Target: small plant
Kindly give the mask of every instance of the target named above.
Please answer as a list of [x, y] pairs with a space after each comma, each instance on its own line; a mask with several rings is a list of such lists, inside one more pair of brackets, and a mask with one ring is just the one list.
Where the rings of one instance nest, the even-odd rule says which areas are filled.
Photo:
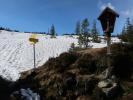
[[72, 43], [69, 50], [71, 52], [73, 52], [75, 48], [75, 44], [73, 43]]

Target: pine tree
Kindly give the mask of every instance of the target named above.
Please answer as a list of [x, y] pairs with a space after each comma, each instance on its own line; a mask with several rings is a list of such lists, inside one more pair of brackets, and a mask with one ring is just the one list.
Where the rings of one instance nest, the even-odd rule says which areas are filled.
[[78, 42], [80, 49], [82, 47], [83, 43], [82, 39], [81, 28], [80, 21], [77, 21], [75, 30], [75, 34], [78, 35]]
[[89, 27], [89, 23], [87, 18], [85, 18], [82, 22], [82, 26], [81, 33], [82, 31], [81, 37], [83, 45], [85, 48], [89, 47], [88, 43], [90, 40], [89, 39], [90, 35], [88, 25]]
[[52, 38], [55, 38], [56, 37], [56, 33], [54, 25], [52, 25], [50, 30], [50, 34]]
[[80, 21], [77, 21], [76, 26], [75, 32], [77, 36], [78, 35], [81, 33]]
[[127, 40], [128, 42], [133, 44], [133, 24], [131, 24], [130, 19], [131, 18], [127, 18], [127, 30], [126, 28], [127, 34]]
[[100, 42], [99, 38], [98, 37], [98, 32], [96, 26], [96, 20], [94, 20], [93, 25], [91, 32], [92, 41], [95, 42]]
[[128, 41], [127, 38], [127, 33], [125, 25], [122, 30], [121, 35], [119, 37], [122, 41], [127, 42]]
[[126, 21], [126, 26], [123, 27], [120, 37], [121, 40], [122, 38], [122, 41], [127, 42], [131, 44], [133, 44], [133, 24], [130, 22], [130, 18], [127, 18]]
[[78, 43], [80, 48], [82, 48], [83, 42], [83, 36], [81, 32], [78, 36]]

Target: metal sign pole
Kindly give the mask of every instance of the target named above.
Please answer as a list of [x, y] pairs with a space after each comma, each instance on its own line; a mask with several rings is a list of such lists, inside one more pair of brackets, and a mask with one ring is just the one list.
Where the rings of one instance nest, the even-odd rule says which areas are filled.
[[35, 62], [36, 63], [35, 49], [35, 44], [33, 44], [33, 48], [34, 58], [34, 71], [36, 67], [36, 66]]
[[31, 44], [32, 46], [33, 44], [33, 54], [34, 64], [34, 68], [33, 68], [35, 72], [36, 64], [36, 57], [35, 53], [36, 55], [35, 50], [35, 45], [38, 41], [37, 37], [36, 39], [36, 34], [32, 34], [29, 39], [29, 40]]

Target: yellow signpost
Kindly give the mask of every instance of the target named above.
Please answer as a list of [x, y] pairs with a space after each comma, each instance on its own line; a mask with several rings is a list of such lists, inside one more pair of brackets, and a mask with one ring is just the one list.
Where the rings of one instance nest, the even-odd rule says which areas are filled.
[[35, 50], [35, 45], [38, 41], [37, 36], [36, 34], [32, 34], [29, 39], [30, 44], [33, 45], [34, 58], [34, 70], [36, 67], [36, 63], [35, 65], [36, 61]]
[[29, 39], [30, 43], [33, 45], [37, 43], [38, 42], [37, 35], [36, 34], [32, 34]]

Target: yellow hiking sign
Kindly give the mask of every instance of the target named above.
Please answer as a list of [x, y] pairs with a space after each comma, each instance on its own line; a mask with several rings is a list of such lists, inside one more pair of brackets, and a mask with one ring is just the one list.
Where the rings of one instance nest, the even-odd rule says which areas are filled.
[[36, 34], [32, 34], [29, 39], [30, 43], [33, 45], [37, 43], [38, 42], [37, 35]]

